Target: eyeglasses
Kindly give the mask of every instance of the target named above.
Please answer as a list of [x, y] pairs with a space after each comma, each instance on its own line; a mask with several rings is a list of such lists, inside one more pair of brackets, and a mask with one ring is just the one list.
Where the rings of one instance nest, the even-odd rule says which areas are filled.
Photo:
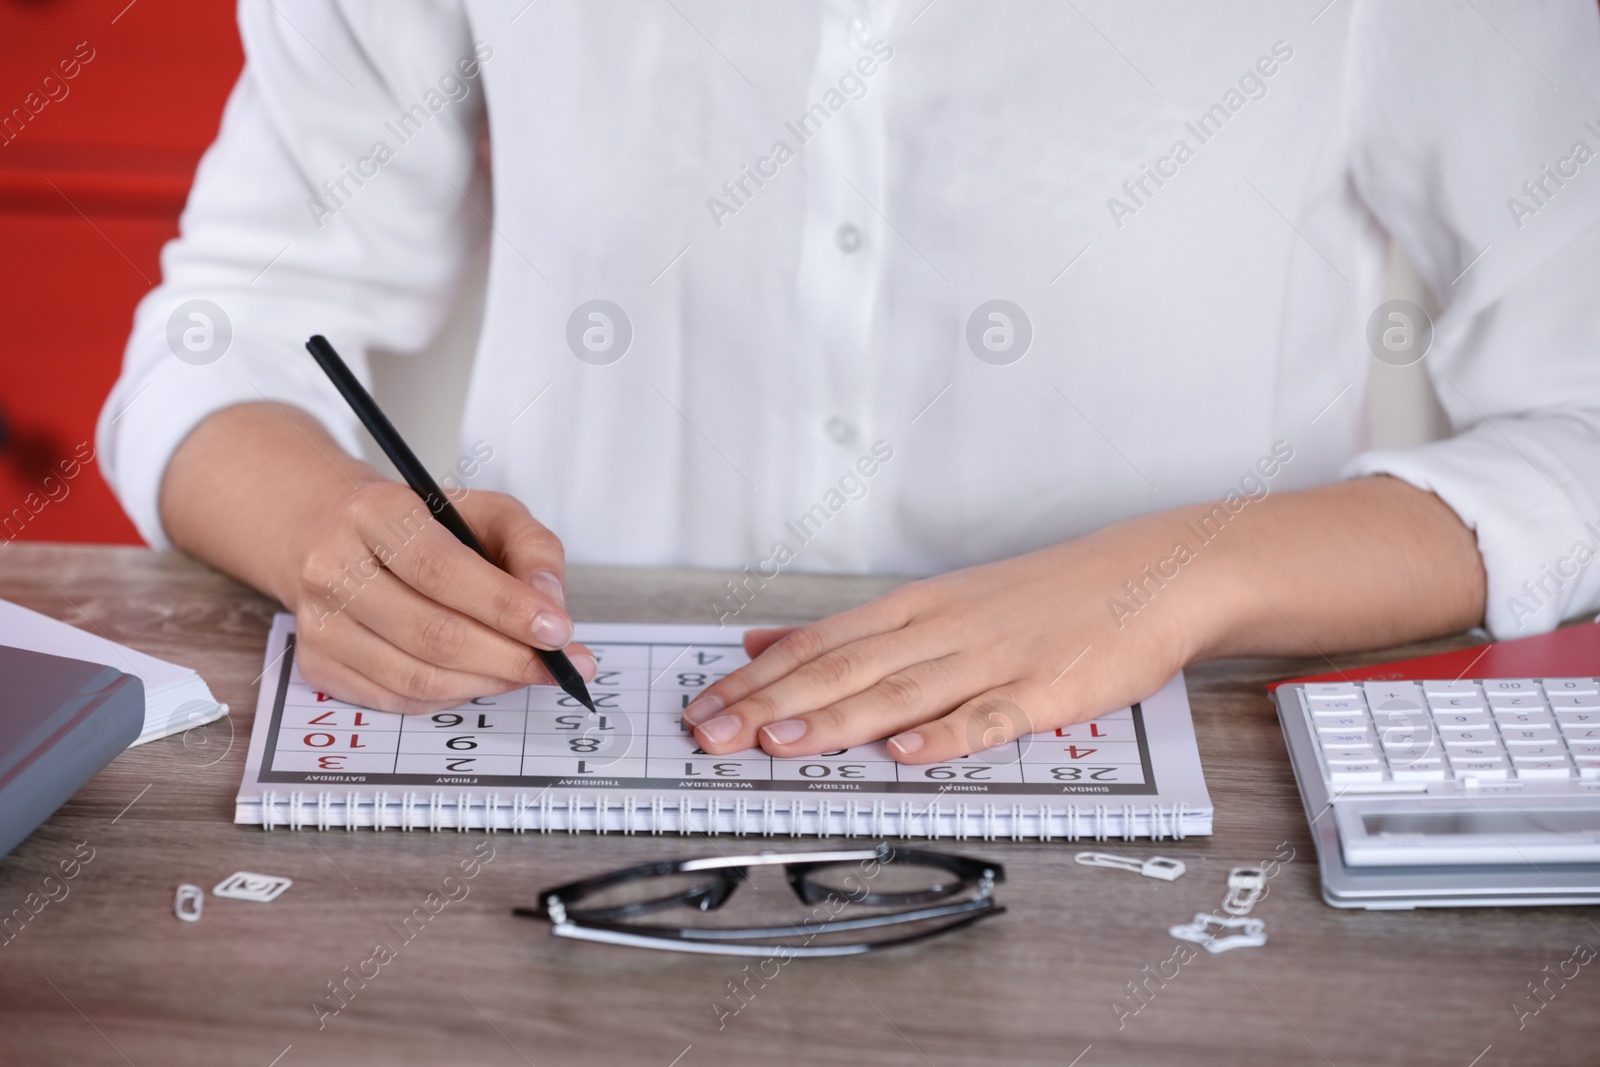
[[[703, 858], [643, 864], [541, 891], [538, 907], [514, 909], [518, 917], [550, 920], [554, 936], [654, 949], [739, 956], [843, 956], [908, 944], [959, 929], [1006, 910], [992, 899], [993, 887], [1005, 878], [1003, 866], [987, 861], [883, 844], [866, 849]], [[632, 922], [635, 918], [682, 907], [709, 914], [726, 904], [752, 868], [783, 867], [788, 884], [803, 905], [815, 905], [808, 918], [780, 925], [683, 927]]]

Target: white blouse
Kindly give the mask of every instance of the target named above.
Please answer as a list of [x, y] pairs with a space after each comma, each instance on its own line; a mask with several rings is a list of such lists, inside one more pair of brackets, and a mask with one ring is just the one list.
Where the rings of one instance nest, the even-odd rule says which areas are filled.
[[[1600, 231], [1600, 21], [1593, 1], [1149, 3], [798, 0], [784, 4], [449, 0], [406, 3], [243, 1], [239, 17], [248, 62], [198, 176], [159, 286], [142, 303], [97, 439], [108, 476], [147, 540], [164, 544], [156, 497], [169, 456], [198, 422], [221, 407], [268, 398], [308, 409], [355, 453], [359, 426], [302, 347], [323, 332], [363, 376], [367, 349], [420, 350], [440, 326], [476, 247], [491, 244], [487, 303], [454, 474], [474, 486], [516, 494], [564, 540], [571, 561], [738, 569], [930, 573], [1024, 552], [1153, 509], [1388, 472], [1437, 493], [1475, 530], [1489, 577], [1489, 625], [1502, 636], [1536, 632], [1600, 603]], [[1413, 359], [1428, 323], [1380, 309], [1389, 236], [1401, 243], [1442, 305], [1425, 357], [1455, 436], [1411, 450], [1364, 453], [1363, 388], [1376, 350]]]

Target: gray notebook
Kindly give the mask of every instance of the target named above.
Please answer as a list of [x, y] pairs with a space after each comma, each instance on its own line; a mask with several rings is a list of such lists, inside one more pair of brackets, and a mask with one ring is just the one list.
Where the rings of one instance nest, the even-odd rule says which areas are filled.
[[144, 723], [145, 703], [141, 679], [99, 664], [0, 646], [0, 775], [0, 856], [11, 850], [139, 736]]
[[144, 684], [145, 708], [143, 728], [135, 744], [141, 744], [203, 725], [227, 714], [227, 707], [216, 702], [205, 683], [194, 670], [165, 661], [109, 640], [95, 632], [79, 628], [4, 600], [0, 600], [0, 646], [31, 651], [109, 666], [139, 677]]

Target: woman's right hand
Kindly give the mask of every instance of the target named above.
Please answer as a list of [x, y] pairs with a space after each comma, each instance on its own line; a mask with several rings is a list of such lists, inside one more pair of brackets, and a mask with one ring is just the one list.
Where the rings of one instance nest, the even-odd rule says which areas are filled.
[[180, 445], [163, 476], [160, 500], [162, 527], [176, 546], [278, 599], [297, 615], [297, 662], [305, 681], [334, 698], [380, 710], [407, 713], [431, 712], [523, 686], [551, 682], [533, 648], [564, 649], [585, 679], [592, 679], [597, 665], [590, 651], [570, 642], [573, 625], [564, 608], [564, 553], [559, 539], [512, 497], [475, 488], [458, 493], [453, 502], [501, 568], [485, 561], [434, 520], [418, 496], [346, 452], [313, 416], [291, 405], [270, 401], [226, 407], [203, 420]]
[[298, 669], [310, 685], [337, 699], [384, 711], [419, 714], [457, 705], [477, 697], [553, 681], [533, 649], [565, 649], [580, 674], [592, 680], [597, 662], [583, 646], [570, 643], [574, 626], [564, 607], [564, 555], [561, 542], [512, 496], [469, 489], [454, 504], [502, 569], [483, 560], [433, 518], [420, 498], [404, 484], [374, 480], [351, 491], [307, 536], [297, 550], [299, 565], [293, 583]]

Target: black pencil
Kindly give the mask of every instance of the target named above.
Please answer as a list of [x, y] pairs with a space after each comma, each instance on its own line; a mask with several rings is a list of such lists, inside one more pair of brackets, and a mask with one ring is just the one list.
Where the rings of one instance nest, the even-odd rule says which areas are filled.
[[[305, 345], [307, 349], [411, 488], [425, 503], [434, 517], [460, 541], [490, 563], [498, 566], [474, 533], [366, 390], [323, 336], [314, 334]], [[560, 687], [592, 712], [598, 711], [581, 676], [563, 651], [533, 649]]]

